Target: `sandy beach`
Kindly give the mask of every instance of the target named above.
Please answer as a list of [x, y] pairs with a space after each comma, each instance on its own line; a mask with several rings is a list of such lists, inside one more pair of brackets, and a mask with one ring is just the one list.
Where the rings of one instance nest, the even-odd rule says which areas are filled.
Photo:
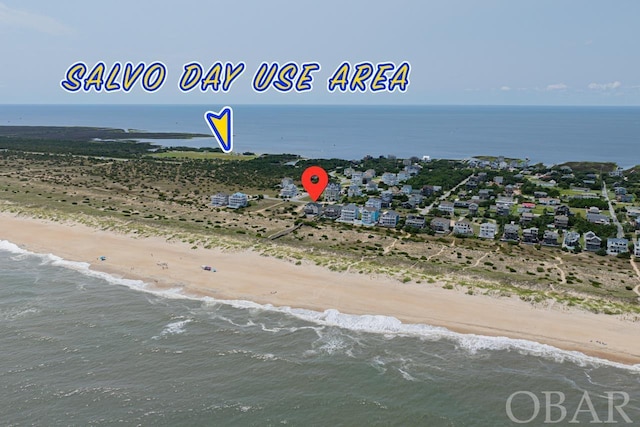
[[[140, 279], [159, 288], [181, 288], [185, 294], [211, 296], [218, 299], [248, 300], [260, 303], [321, 311], [332, 309], [351, 314], [376, 314], [396, 317], [405, 323], [418, 323], [445, 327], [456, 332], [526, 339], [627, 364], [640, 364], [640, 322], [631, 322], [618, 317], [562, 308], [539, 308], [515, 298], [497, 298], [480, 295], [467, 295], [463, 291], [443, 289], [442, 284], [403, 284], [391, 279], [374, 278], [359, 274], [333, 272], [306, 262], [298, 265], [250, 251], [226, 252], [216, 249], [193, 249], [188, 244], [171, 242], [159, 237], [138, 237], [93, 229], [79, 224], [58, 223], [1, 213], [0, 218], [0, 240], [7, 240], [35, 253], [52, 253], [68, 260], [90, 263], [92, 269], [127, 278]], [[203, 271], [202, 265], [214, 266], [216, 272]], [[99, 261], [100, 256], [106, 257], [106, 261]]]

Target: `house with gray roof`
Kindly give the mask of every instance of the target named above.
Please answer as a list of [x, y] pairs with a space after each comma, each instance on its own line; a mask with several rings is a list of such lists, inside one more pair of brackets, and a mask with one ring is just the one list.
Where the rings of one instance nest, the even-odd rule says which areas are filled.
[[580, 235], [579, 233], [572, 231], [567, 231], [565, 234], [562, 245], [562, 247], [566, 248], [570, 250], [573, 250], [579, 245]]
[[502, 239], [504, 241], [519, 242], [520, 238], [519, 237], [520, 226], [515, 224], [506, 224], [504, 227], [504, 231]]
[[450, 229], [450, 220], [446, 218], [436, 217], [430, 222], [430, 225], [431, 229], [437, 233], [448, 233]]
[[601, 249], [602, 239], [597, 236], [593, 231], [589, 231], [583, 235], [584, 238], [585, 250], [593, 252], [596, 252]]

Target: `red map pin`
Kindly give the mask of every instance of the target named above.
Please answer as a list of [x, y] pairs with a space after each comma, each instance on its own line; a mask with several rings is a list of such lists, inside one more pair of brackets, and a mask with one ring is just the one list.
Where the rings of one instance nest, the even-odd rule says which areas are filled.
[[311, 166], [304, 171], [301, 178], [302, 184], [304, 188], [315, 203], [326, 187], [329, 180], [327, 172], [322, 168], [318, 166]]

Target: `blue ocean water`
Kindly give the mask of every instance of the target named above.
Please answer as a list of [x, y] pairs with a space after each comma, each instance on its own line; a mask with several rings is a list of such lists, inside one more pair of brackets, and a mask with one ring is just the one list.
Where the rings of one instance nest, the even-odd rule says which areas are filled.
[[[552, 164], [568, 161], [610, 161], [626, 167], [640, 163], [640, 156], [635, 156], [640, 138], [640, 107], [422, 106], [271, 106], [237, 105], [234, 109], [234, 144], [236, 152], [250, 151], [262, 153], [295, 153], [310, 157], [356, 159], [369, 155], [375, 156], [393, 154], [402, 157], [429, 155], [433, 158], [462, 159], [478, 155], [501, 155]], [[220, 109], [222, 105], [0, 105], [0, 125], [54, 125], [111, 127], [152, 131], [191, 132], [210, 134], [202, 115], [208, 110]], [[211, 146], [215, 143], [212, 137], [187, 141], [164, 141], [170, 145]]]
[[[622, 409], [633, 422], [640, 423], [640, 367], [628, 368], [535, 344], [517, 345], [512, 341], [461, 335], [443, 335], [439, 329], [398, 330], [392, 319], [372, 316], [342, 316], [337, 313], [277, 309], [241, 301], [226, 304], [212, 299], [189, 299], [177, 293], [152, 291], [142, 283], [89, 272], [84, 264], [68, 262], [54, 256], [30, 254], [9, 243], [0, 241], [0, 419], [2, 425], [116, 425], [190, 426], [209, 425], [266, 426], [284, 425], [317, 426], [510, 426], [535, 414], [534, 400], [521, 392], [528, 391], [544, 402], [544, 391], [563, 393], [569, 421], [587, 391], [600, 421], [610, 417], [606, 393], [610, 391], [629, 395], [631, 401]], [[544, 425], [545, 407], [527, 425]], [[578, 414], [579, 424], [588, 424], [594, 417], [587, 411]], [[508, 397], [517, 392], [509, 407], [513, 418], [507, 412]], [[622, 416], [614, 412], [613, 419], [624, 425]], [[554, 420], [562, 415], [556, 407], [551, 414]]]

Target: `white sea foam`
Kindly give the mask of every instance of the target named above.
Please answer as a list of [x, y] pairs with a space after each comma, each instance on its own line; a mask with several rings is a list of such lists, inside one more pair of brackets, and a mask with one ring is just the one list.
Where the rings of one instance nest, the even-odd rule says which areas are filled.
[[161, 336], [171, 335], [175, 335], [184, 333], [186, 329], [185, 330], [186, 325], [192, 322], [192, 319], [186, 319], [182, 320], [176, 321], [170, 323], [165, 326], [160, 335]]
[[521, 354], [540, 357], [561, 363], [571, 362], [581, 366], [609, 366], [627, 370], [640, 374], [640, 364], [628, 365], [591, 356], [575, 351], [564, 350], [548, 345], [529, 340], [456, 333], [445, 328], [423, 324], [405, 324], [395, 317], [379, 315], [355, 315], [342, 313], [332, 308], [322, 312], [285, 306], [277, 307], [270, 304], [261, 304], [244, 300], [220, 300], [210, 297], [198, 297], [184, 294], [181, 287], [161, 291], [142, 281], [121, 278], [102, 272], [91, 270], [88, 263], [68, 261], [51, 254], [38, 254], [27, 251], [8, 241], [0, 240], [0, 249], [16, 254], [28, 254], [42, 258], [52, 265], [72, 269], [88, 276], [104, 280], [112, 284], [125, 286], [132, 289], [151, 293], [158, 296], [174, 299], [189, 299], [203, 301], [208, 304], [220, 304], [253, 311], [263, 311], [276, 312], [292, 316], [302, 320], [324, 326], [333, 326], [361, 332], [382, 334], [386, 336], [413, 336], [432, 341], [447, 340], [455, 342], [457, 346], [471, 354], [476, 354], [480, 351], [516, 351]]

